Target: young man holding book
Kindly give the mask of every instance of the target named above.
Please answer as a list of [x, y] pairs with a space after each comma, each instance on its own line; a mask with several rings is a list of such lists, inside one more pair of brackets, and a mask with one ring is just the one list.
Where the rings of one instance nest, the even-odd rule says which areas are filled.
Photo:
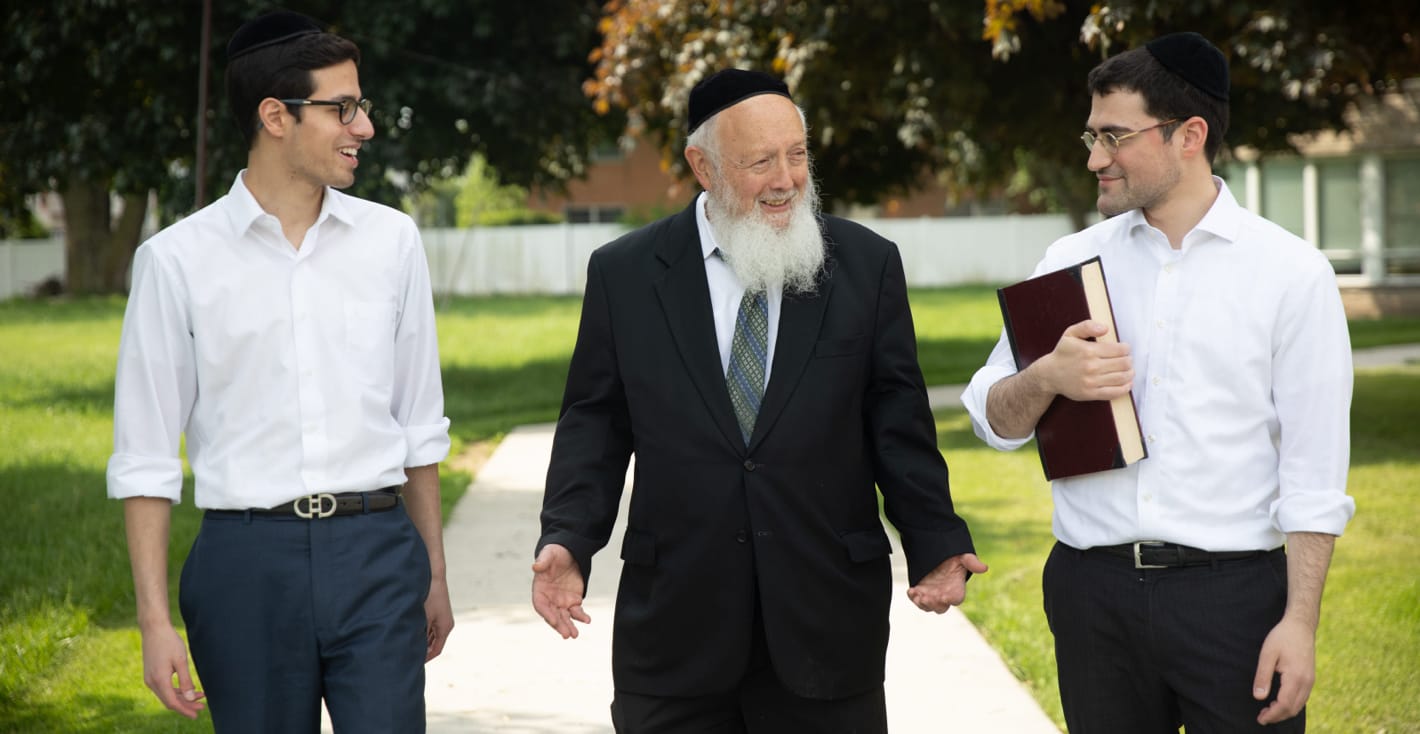
[[1053, 481], [1055, 547], [1044, 569], [1044, 605], [1055, 640], [1062, 704], [1071, 732], [1242, 731], [1272, 725], [1279, 731], [1304, 731], [1304, 707], [1314, 679], [1314, 649], [1322, 589], [1334, 542], [1355, 510], [1346, 492], [1352, 371], [1347, 329], [1333, 271], [1316, 248], [1240, 206], [1211, 167], [1227, 127], [1229, 76], [1223, 53], [1196, 33], [1171, 34], [1104, 61], [1089, 74], [1092, 110], [1083, 135], [1106, 221], [1054, 243], [1034, 273], [1048, 273], [1099, 256], [1106, 272], [1120, 342], [1095, 341], [1106, 329], [1089, 319], [1066, 327], [1054, 349], [1018, 373], [1005, 335], [962, 397], [978, 434], [996, 449], [1016, 449], [1030, 438], [1037, 421], [1058, 395], [1081, 401], [1108, 400], [1133, 392], [1149, 457], [1125, 467]]

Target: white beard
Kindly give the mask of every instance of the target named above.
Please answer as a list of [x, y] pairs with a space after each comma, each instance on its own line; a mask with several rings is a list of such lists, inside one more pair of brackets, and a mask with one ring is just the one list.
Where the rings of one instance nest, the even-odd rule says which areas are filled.
[[805, 188], [797, 193], [786, 226], [776, 226], [757, 206], [747, 214], [737, 214], [730, 187], [719, 181], [710, 192], [707, 205], [711, 226], [724, 259], [748, 292], [766, 291], [772, 287], [782, 287], [783, 292], [810, 295], [816, 291], [825, 258], [825, 243], [817, 216], [819, 201], [814, 181], [810, 176]]

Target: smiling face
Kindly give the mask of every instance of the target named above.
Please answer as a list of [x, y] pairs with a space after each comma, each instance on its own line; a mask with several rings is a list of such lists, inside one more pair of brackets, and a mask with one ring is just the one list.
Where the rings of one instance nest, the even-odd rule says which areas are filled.
[[[310, 105], [299, 108], [299, 120], [291, 124], [286, 156], [292, 177], [301, 179], [313, 185], [346, 188], [354, 183], [361, 144], [373, 136], [374, 128], [368, 116], [357, 109], [354, 120], [347, 125], [340, 122], [340, 107], [332, 105]], [[359, 100], [361, 96], [357, 68], [353, 60], [311, 72], [314, 88], [308, 99], [314, 100]]]
[[[1116, 151], [1110, 152], [1103, 142], [1097, 142], [1090, 151], [1087, 165], [1099, 181], [1097, 207], [1102, 214], [1110, 216], [1141, 208], [1147, 211], [1162, 207], [1182, 180], [1182, 167], [1178, 149], [1183, 136], [1174, 135], [1168, 140], [1164, 139], [1165, 128], [1155, 128], [1130, 137], [1120, 143]], [[1093, 96], [1087, 129], [1097, 134], [1111, 132], [1120, 136], [1156, 125], [1163, 121], [1146, 114], [1144, 98], [1137, 92], [1118, 90], [1107, 94]]]
[[789, 99], [776, 94], [761, 94], [738, 103], [717, 114], [718, 161], [705, 161], [715, 171], [703, 170], [705, 166], [693, 166], [702, 185], [708, 190], [724, 186], [719, 199], [732, 203], [731, 217], [746, 217], [756, 212], [776, 227], [787, 227], [793, 214], [795, 200], [805, 194], [809, 177], [809, 166], [806, 133], [799, 111]]

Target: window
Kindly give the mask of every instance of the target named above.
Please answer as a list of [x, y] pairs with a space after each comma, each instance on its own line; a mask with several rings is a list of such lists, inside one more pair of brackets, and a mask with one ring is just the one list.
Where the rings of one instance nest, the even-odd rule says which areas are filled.
[[1385, 161], [1385, 244], [1386, 272], [1392, 274], [1411, 274], [1420, 273], [1420, 158], [1399, 158]]
[[1337, 272], [1341, 274], [1359, 274], [1361, 270], [1361, 202], [1359, 161], [1353, 159], [1317, 160], [1319, 220], [1319, 244], [1331, 260]]
[[620, 205], [568, 205], [565, 209], [565, 218], [568, 223], [618, 223], [625, 214], [625, 207]]
[[1261, 165], [1262, 215], [1300, 237], [1304, 237], [1303, 188], [1302, 176], [1303, 164], [1300, 160], [1265, 160]]

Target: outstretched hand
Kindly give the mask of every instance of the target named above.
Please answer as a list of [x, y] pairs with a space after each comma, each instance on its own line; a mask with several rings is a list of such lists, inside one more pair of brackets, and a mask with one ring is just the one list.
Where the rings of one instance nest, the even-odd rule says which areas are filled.
[[967, 572], [978, 574], [988, 572], [988, 567], [974, 553], [964, 553], [946, 559], [906, 592], [910, 600], [921, 609], [939, 614], [945, 613], [950, 607], [961, 604], [965, 600]]
[[533, 565], [532, 602], [538, 614], [565, 639], [578, 637], [578, 630], [573, 621], [588, 624], [591, 620], [582, 607], [585, 583], [579, 567], [569, 551], [561, 545], [549, 544], [540, 551]]

